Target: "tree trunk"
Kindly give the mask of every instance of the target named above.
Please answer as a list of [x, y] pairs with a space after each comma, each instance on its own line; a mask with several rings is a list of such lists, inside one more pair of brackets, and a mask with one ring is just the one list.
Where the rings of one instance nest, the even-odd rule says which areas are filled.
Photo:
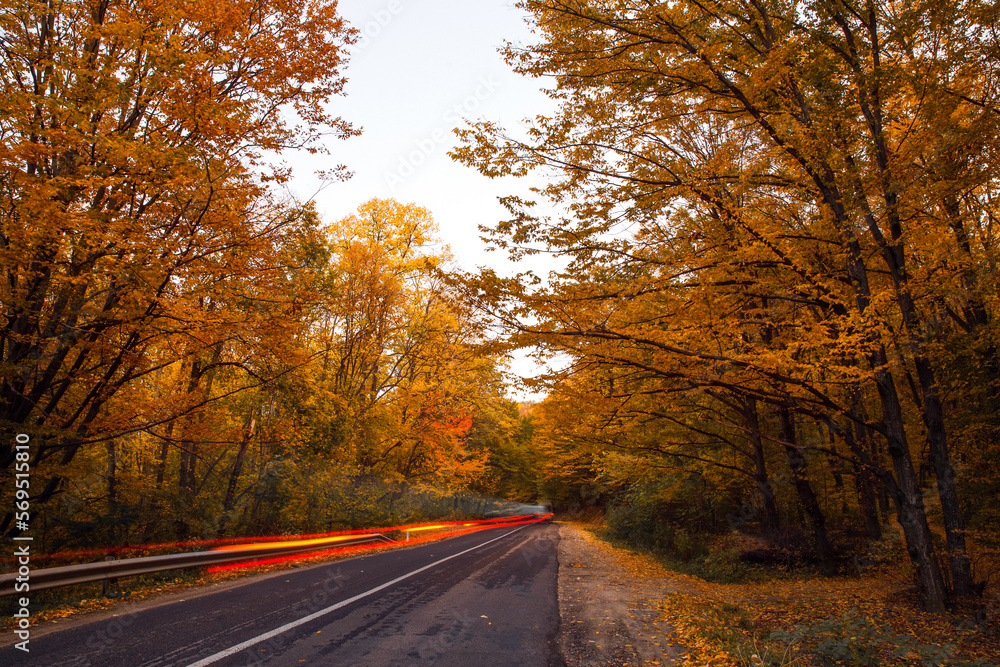
[[[884, 239], [879, 239], [883, 258], [895, 287], [896, 299], [908, 338], [906, 342], [914, 362], [922, 395], [922, 414], [927, 430], [927, 440], [934, 466], [945, 526], [948, 554], [954, 591], [958, 595], [970, 595], [974, 587], [965, 544], [964, 524], [949, 456], [947, 437], [940, 398], [937, 392], [935, 375], [922, 340], [924, 334], [922, 320], [912, 295], [904, 251], [902, 223], [898, 209], [898, 192], [887, 187], [883, 194], [887, 207], [891, 243]], [[883, 137], [879, 136], [877, 140], [880, 150], [885, 150]], [[880, 169], [887, 170], [885, 158], [880, 158]]]
[[170, 421], [167, 425], [165, 433], [163, 437], [159, 454], [156, 464], [156, 478], [155, 487], [157, 491], [161, 490], [164, 482], [166, 467], [166, 463], [169, 453], [169, 447], [175, 421]]
[[223, 505], [223, 512], [218, 530], [219, 536], [223, 534], [233, 508], [238, 480], [241, 474], [246, 452], [254, 434], [256, 422], [252, 411], [239, 446], [230, 476]]
[[800, 503], [800, 507], [808, 516], [813, 529], [816, 553], [826, 571], [834, 570], [833, 554], [829, 542], [825, 524], [825, 518], [807, 475], [805, 459], [797, 445], [794, 420], [788, 409], [783, 407], [778, 409], [780, 437], [784, 444], [786, 457]]
[[756, 398], [747, 398], [744, 404], [744, 418], [750, 434], [753, 451], [754, 467], [754, 477], [761, 499], [761, 522], [764, 532], [768, 535], [773, 535], [779, 527], [779, 516], [775, 496], [770, 484], [767, 468], [756, 403]]
[[926, 513], [906, 437], [900, 403], [893, 378], [885, 369], [889, 363], [884, 348], [880, 346], [872, 356], [872, 363], [883, 412], [883, 422], [889, 453], [895, 473], [895, 479], [885, 479], [896, 506], [898, 520], [904, 532], [910, 557], [916, 568], [919, 583], [926, 608], [930, 611], [944, 612], [947, 596], [926, 517]]
[[[852, 455], [851, 460], [860, 509], [865, 522], [868, 538], [879, 541], [882, 537], [882, 522], [880, 518], [878, 490], [884, 495], [884, 486], [877, 484], [877, 475], [872, 464], [880, 464], [869, 426], [856, 420], [853, 425], [853, 440], [850, 432], [843, 433]], [[866, 419], [859, 392], [855, 392], [852, 409], [859, 417]], [[886, 514], [885, 507], [881, 507], [882, 515]]]
[[[842, 491], [844, 487], [844, 468], [843, 461], [836, 449], [836, 437], [832, 428], [827, 425], [828, 433], [828, 440], [829, 450], [826, 455], [828, 465], [834, 479], [834, 488], [838, 491]], [[848, 514], [849, 510], [845, 493], [841, 493], [841, 513], [845, 516]], [[822, 428], [823, 424], [819, 422], [818, 426]]]
[[[899, 522], [903, 529], [908, 551], [915, 568], [925, 606], [929, 611], [940, 612], [945, 610], [946, 590], [936, 557], [923, 503], [907, 441], [900, 402], [894, 379], [890, 372], [885, 347], [874, 330], [868, 334], [873, 347], [868, 360], [877, 389], [882, 410], [882, 422], [895, 477], [886, 474], [883, 479], [895, 502]], [[855, 230], [844, 208], [840, 194], [835, 187], [823, 187], [824, 200], [838, 220], [847, 256], [847, 273], [855, 287], [855, 298], [858, 312], [864, 314], [870, 305], [871, 293], [865, 262]]]
[[877, 503], [875, 479], [871, 471], [859, 461], [852, 457], [852, 464], [854, 472], [855, 487], [861, 512], [869, 539], [878, 540], [882, 539], [882, 530]]
[[946, 535], [946, 540], [954, 594], [967, 597], [973, 593], [974, 583], [966, 547], [964, 523], [948, 449], [943, 413], [932, 368], [924, 356], [918, 356], [914, 359], [923, 395], [924, 418], [927, 429], [927, 438], [936, 476]]
[[107, 495], [109, 512], [114, 515], [117, 502], [117, 454], [114, 440], [108, 440], [106, 443], [107, 459]]
[[188, 487], [188, 463], [190, 455], [187, 449], [185, 448], [188, 443], [182, 440], [181, 443], [182, 449], [180, 453], [180, 457], [178, 473], [178, 490], [182, 491]]
[[[194, 495], [197, 480], [196, 466], [199, 455], [199, 427], [205, 420], [204, 410], [199, 408], [186, 419], [181, 442], [181, 460], [179, 472], [179, 489]], [[196, 393], [203, 403], [210, 400], [218, 362], [221, 357], [222, 343], [216, 343], [212, 349], [212, 357], [206, 366], [199, 359], [192, 362], [191, 378], [189, 386], [189, 397]]]

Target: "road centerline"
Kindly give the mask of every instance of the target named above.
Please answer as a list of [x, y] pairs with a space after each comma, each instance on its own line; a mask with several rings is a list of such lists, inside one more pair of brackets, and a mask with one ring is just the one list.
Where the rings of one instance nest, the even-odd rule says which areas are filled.
[[233, 646], [190, 664], [188, 667], [206, 667], [252, 646], [312, 621], [338, 609], [346, 606], [447, 561], [478, 549], [524, 529], [526, 525], [460, 552], [451, 555], [419, 568], [352, 597], [325, 608]]

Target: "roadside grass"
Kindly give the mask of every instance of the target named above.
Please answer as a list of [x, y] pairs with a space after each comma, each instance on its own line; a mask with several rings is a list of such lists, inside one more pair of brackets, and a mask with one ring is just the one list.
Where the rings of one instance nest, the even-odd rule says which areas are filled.
[[682, 664], [686, 667], [745, 667], [922, 666], [983, 667], [1000, 664], [1000, 595], [995, 588], [986, 592], [983, 598], [957, 604], [947, 613], [939, 615], [924, 612], [906, 565], [897, 558], [887, 559], [863, 574], [824, 576], [810, 568], [778, 568], [741, 563], [731, 548], [699, 555], [688, 560], [631, 547], [620, 540], [609, 540], [600, 525], [577, 525], [602, 541], [631, 573], [656, 580], [662, 589], [661, 609], [673, 621], [678, 640], [690, 650]]

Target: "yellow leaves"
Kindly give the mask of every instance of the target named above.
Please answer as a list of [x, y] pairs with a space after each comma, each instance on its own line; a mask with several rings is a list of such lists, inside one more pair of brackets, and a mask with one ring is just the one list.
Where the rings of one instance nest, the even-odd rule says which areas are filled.
[[357, 213], [328, 226], [328, 234], [333, 245], [341, 250], [359, 244], [384, 257], [383, 261], [390, 272], [399, 273], [424, 270], [428, 267], [448, 261], [451, 257], [446, 246], [442, 246], [435, 238], [437, 228], [429, 211], [415, 204], [401, 204], [393, 200], [372, 199], [359, 206]]
[[480, 326], [445, 287], [435, 269], [449, 260], [447, 249], [438, 244], [431, 212], [417, 205], [374, 199], [360, 206], [356, 214], [328, 226], [326, 233], [332, 255], [324, 289], [316, 306], [321, 326], [312, 344], [322, 351], [324, 361], [319, 383], [327, 393], [322, 403], [332, 406], [341, 436], [362, 473], [384, 476], [393, 484], [438, 484], [444, 487], [461, 488], [484, 474], [486, 454], [466, 445], [474, 420], [496, 398], [497, 382], [496, 360], [474, 350], [481, 333]]
[[[5, 368], [33, 381], [0, 401], [7, 419], [41, 423], [96, 438], [161, 426], [213, 396], [183, 389], [191, 375], [203, 379], [222, 367], [253, 383], [269, 380], [283, 365], [303, 362], [304, 303], [316, 286], [302, 268], [301, 239], [308, 236], [309, 214], [274, 203], [249, 163], [262, 147], [276, 148], [306, 137], [295, 116], [316, 128], [329, 124], [342, 133], [350, 129], [320, 107], [343, 84], [337, 69], [346, 32], [333, 2], [275, 2], [265, 6], [240, 0], [213, 2], [109, 2], [98, 13], [91, 2], [73, 0], [53, 6], [35, 2], [10, 2], [1, 17], [0, 112], [4, 128], [0, 142], [0, 225], [5, 241], [0, 260], [8, 274], [0, 300], [9, 311], [3, 337], [34, 348], [32, 355], [5, 348]], [[227, 436], [229, 427], [210, 420], [190, 433], [205, 438], [208, 423]], [[161, 369], [185, 368], [189, 378], [172, 377]], [[31, 314], [11, 330], [13, 310]], [[243, 387], [235, 380], [227, 389], [236, 395]], [[280, 48], [308, 42], [311, 49]]]

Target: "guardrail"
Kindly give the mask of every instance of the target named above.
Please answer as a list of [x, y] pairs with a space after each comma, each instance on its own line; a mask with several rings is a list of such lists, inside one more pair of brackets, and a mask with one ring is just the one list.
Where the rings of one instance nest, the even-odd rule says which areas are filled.
[[[113, 583], [120, 578], [193, 567], [221, 565], [271, 557], [280, 557], [376, 542], [398, 542], [381, 533], [366, 533], [358, 535], [343, 535], [314, 539], [292, 539], [277, 543], [254, 543], [230, 545], [206, 551], [132, 558], [31, 570], [28, 582], [31, 591], [36, 591], [98, 581]], [[522, 515], [497, 519], [468, 522], [450, 522], [404, 526], [381, 530], [405, 533], [406, 541], [410, 541], [410, 533], [432, 529], [500, 526], [532, 515]], [[19, 572], [0, 574], [0, 597], [15, 595]], [[542, 517], [535, 515], [537, 521], [552, 515]]]
[[[283, 546], [253, 545], [235, 545], [240, 548], [132, 558], [32, 570], [28, 582], [31, 591], [35, 591], [98, 581], [113, 581], [119, 578], [194, 567], [219, 565], [260, 558], [285, 556], [326, 549], [377, 542], [395, 542], [382, 534], [365, 534], [322, 544], [309, 540]], [[0, 597], [14, 595], [18, 572], [0, 575]]]

